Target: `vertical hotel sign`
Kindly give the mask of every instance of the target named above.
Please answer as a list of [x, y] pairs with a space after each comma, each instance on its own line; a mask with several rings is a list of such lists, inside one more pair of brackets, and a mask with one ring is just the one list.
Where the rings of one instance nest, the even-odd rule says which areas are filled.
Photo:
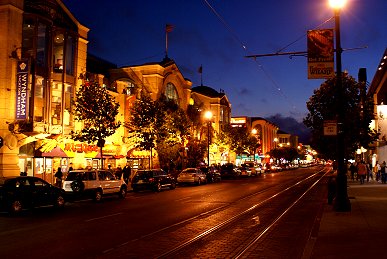
[[28, 67], [28, 61], [24, 60], [20, 60], [17, 64], [17, 69], [16, 90], [16, 120], [25, 120], [27, 119], [28, 103], [28, 72], [29, 68]]
[[333, 29], [325, 29], [321, 30], [309, 30], [307, 34], [308, 60], [308, 79], [325, 79], [334, 77], [334, 58], [333, 35]]

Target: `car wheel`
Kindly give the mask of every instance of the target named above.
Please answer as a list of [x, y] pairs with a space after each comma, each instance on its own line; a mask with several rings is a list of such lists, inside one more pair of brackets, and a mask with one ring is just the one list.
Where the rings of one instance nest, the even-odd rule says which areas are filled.
[[102, 191], [100, 190], [96, 190], [94, 194], [94, 201], [99, 202], [102, 200]]
[[159, 183], [157, 183], [155, 187], [155, 191], [158, 192], [162, 191], [161, 190], [161, 184]]
[[61, 194], [59, 194], [56, 198], [54, 204], [55, 207], [58, 208], [63, 208], [65, 204], [65, 199], [63, 195]]
[[19, 200], [14, 200], [10, 205], [9, 212], [12, 214], [16, 214], [20, 213], [23, 209], [23, 206], [21, 201]]
[[174, 182], [172, 182], [170, 186], [170, 189], [175, 189], [176, 187], [176, 183]]
[[125, 187], [121, 187], [119, 194], [119, 197], [123, 199], [125, 198], [127, 193], [127, 189]]
[[197, 184], [197, 185], [201, 185], [201, 179], [199, 177]]

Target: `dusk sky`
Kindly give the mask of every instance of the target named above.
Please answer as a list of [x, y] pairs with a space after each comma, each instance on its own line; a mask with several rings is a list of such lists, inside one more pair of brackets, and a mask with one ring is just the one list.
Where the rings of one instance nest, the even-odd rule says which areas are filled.
[[[307, 61], [305, 56], [278, 56], [255, 59], [244, 58], [248, 55], [282, 52], [306, 51], [306, 31], [312, 29], [334, 28], [333, 11], [328, 4], [328, 0], [277, 0], [273, 1], [251, 0], [62, 0], [79, 22], [90, 29], [88, 48], [89, 52], [121, 67], [161, 61], [165, 55], [165, 24], [172, 24], [175, 28], [168, 35], [168, 56], [175, 61], [184, 77], [192, 81], [193, 87], [201, 84], [198, 69], [202, 64], [203, 85], [219, 90], [223, 88], [232, 105], [232, 116], [244, 116], [267, 117], [276, 114], [302, 121], [307, 112], [306, 103], [315, 89], [319, 87], [324, 80], [307, 80]], [[360, 48], [344, 51], [342, 55], [342, 67], [357, 80], [358, 70], [363, 67], [367, 69], [368, 82], [371, 82], [383, 53], [387, 46], [387, 0], [349, 0], [341, 13], [341, 43], [343, 49]]]

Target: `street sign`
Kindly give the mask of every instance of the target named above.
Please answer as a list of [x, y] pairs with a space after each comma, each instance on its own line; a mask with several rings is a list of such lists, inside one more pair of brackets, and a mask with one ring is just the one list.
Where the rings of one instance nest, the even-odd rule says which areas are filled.
[[326, 120], [328, 121], [324, 121], [323, 125], [324, 127], [324, 136], [337, 136], [337, 121], [335, 120]]

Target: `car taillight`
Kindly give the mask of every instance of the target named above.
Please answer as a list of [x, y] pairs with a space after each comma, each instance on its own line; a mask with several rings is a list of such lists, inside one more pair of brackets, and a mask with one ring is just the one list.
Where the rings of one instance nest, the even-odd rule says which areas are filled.
[[154, 180], [154, 178], [149, 178], [149, 182], [151, 182], [151, 184]]

